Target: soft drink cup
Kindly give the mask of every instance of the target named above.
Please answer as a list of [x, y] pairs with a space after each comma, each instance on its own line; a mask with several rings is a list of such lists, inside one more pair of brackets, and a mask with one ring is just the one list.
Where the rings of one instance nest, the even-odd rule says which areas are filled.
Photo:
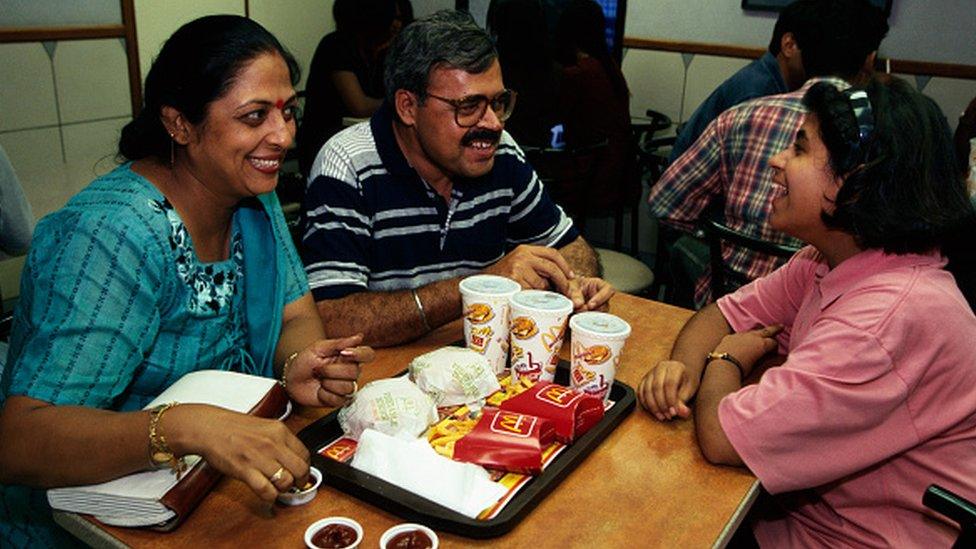
[[534, 381], [553, 381], [560, 348], [562, 344], [568, 318], [573, 310], [573, 302], [559, 293], [539, 290], [524, 290], [511, 297], [511, 318], [510, 323], [512, 382], [517, 381], [524, 376]]
[[571, 361], [570, 382], [571, 388], [608, 400], [610, 391], [626, 340], [631, 332], [631, 327], [627, 322], [614, 315], [600, 312], [583, 312], [575, 315], [570, 319], [571, 341]]
[[467, 347], [485, 356], [496, 374], [503, 373], [507, 367], [508, 351], [509, 307], [509, 298], [521, 290], [520, 285], [513, 280], [504, 277], [492, 275], [474, 275], [461, 280], [459, 287], [462, 299], [464, 339]]

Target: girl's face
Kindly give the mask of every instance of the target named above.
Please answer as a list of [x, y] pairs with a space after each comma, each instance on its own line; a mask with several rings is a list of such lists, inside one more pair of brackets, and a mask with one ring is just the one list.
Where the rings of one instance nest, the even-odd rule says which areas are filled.
[[828, 230], [821, 217], [821, 212], [833, 213], [834, 202], [843, 180], [834, 174], [829, 164], [829, 153], [821, 139], [818, 118], [809, 113], [797, 134], [794, 144], [776, 155], [769, 162], [774, 171], [773, 183], [784, 188], [784, 193], [773, 201], [770, 224], [773, 228], [815, 245], [827, 235]]

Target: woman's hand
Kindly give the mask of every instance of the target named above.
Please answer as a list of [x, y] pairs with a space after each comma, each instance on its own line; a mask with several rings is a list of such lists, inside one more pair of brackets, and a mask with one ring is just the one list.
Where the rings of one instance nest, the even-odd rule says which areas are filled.
[[642, 407], [660, 421], [664, 421], [672, 419], [676, 416], [683, 418], [690, 417], [691, 410], [686, 403], [694, 396], [698, 389], [700, 381], [698, 376], [690, 375], [687, 367], [683, 362], [672, 360], [666, 360], [660, 362], [647, 373], [641, 381], [638, 387], [637, 394]]
[[172, 450], [179, 455], [194, 454], [200, 455], [212, 466], [222, 473], [246, 483], [262, 500], [273, 502], [278, 495], [295, 485], [302, 486], [308, 481], [309, 451], [281, 421], [260, 418], [206, 405], [184, 404], [171, 409], [160, 419], [160, 428]]
[[778, 344], [774, 337], [783, 330], [782, 325], [773, 325], [748, 331], [726, 335], [715, 348], [715, 352], [726, 352], [739, 361], [744, 369], [743, 373], [743, 379], [749, 376], [755, 365], [764, 355], [777, 349]]
[[362, 341], [362, 333], [349, 337], [337, 339], [324, 339], [316, 341], [301, 351], [291, 362], [286, 373], [286, 387], [291, 398], [301, 405], [334, 407], [344, 405], [358, 388], [357, 382], [361, 369], [361, 364], [371, 361], [375, 354], [370, 347], [358, 346]]

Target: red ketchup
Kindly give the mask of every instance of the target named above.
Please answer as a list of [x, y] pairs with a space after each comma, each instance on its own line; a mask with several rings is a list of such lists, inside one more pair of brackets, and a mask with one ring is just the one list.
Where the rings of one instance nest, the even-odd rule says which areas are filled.
[[397, 534], [390, 539], [387, 543], [385, 549], [429, 549], [433, 547], [433, 543], [429, 536], [424, 532], [419, 530], [408, 530]]
[[356, 541], [357, 533], [352, 527], [342, 524], [334, 523], [327, 525], [316, 532], [312, 538], [312, 543], [317, 547], [324, 549], [339, 549], [347, 547], [351, 545]]

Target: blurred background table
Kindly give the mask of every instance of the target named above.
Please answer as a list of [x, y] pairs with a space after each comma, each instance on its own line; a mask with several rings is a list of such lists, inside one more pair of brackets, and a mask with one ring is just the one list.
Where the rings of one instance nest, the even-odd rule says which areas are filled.
[[[477, 540], [439, 532], [442, 548], [495, 546], [518, 547], [724, 547], [754, 501], [759, 489], [757, 479], [745, 469], [710, 465], [698, 451], [692, 421], [659, 423], [638, 407], [511, 532], [500, 538]], [[105, 526], [92, 519], [59, 512], [55, 520], [89, 544], [105, 547], [302, 547], [305, 528], [319, 518], [336, 515], [351, 517], [360, 522], [365, 532], [362, 549], [377, 547], [382, 532], [402, 519], [326, 485], [309, 505], [289, 508], [263, 503], [242, 483], [224, 478], [177, 531], [165, 533]], [[668, 356], [672, 344], [691, 311], [624, 294], [614, 296], [610, 311], [628, 321], [633, 328], [616, 379], [635, 387], [650, 365]], [[404, 369], [413, 357], [462, 338], [461, 323], [457, 320], [412, 343], [378, 351], [376, 360], [363, 368], [361, 383], [390, 376]], [[331, 410], [301, 408], [285, 422], [296, 432]]]

